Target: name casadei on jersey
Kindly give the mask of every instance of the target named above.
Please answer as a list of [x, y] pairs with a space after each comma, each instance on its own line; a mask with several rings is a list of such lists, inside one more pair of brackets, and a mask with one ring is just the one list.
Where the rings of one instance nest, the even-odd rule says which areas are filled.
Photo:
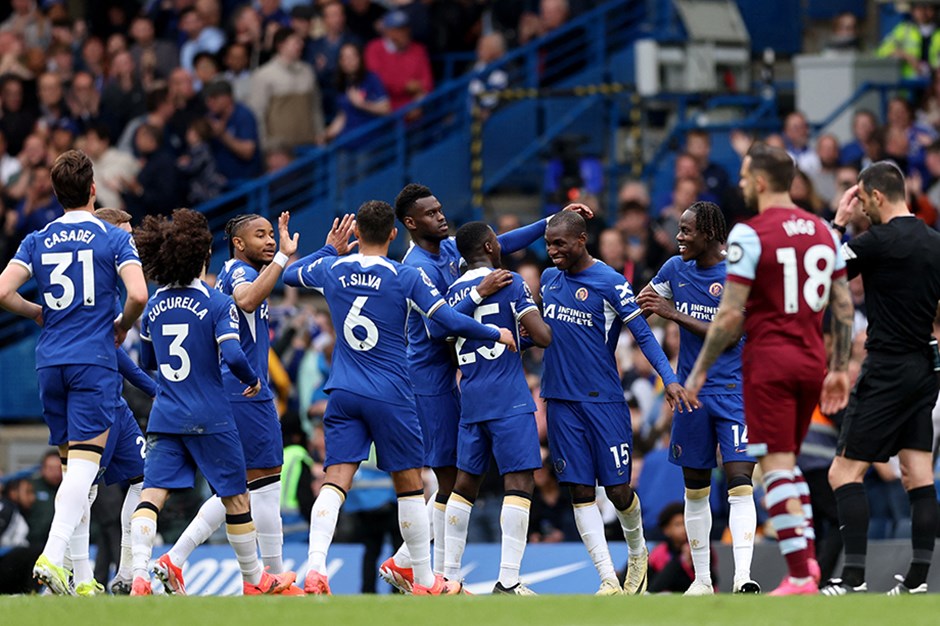
[[94, 240], [97, 234], [89, 230], [83, 229], [74, 229], [76, 230], [60, 231], [53, 232], [43, 240], [43, 244], [47, 249], [51, 249], [62, 243], [77, 242], [89, 244]]

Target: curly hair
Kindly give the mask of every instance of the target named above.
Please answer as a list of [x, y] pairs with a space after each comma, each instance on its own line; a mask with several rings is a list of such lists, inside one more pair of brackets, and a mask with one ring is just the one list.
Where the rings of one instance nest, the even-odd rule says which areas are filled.
[[695, 214], [695, 224], [696, 230], [703, 233], [707, 240], [722, 243], [726, 241], [728, 233], [727, 225], [722, 212], [719, 206], [713, 202], [702, 201], [691, 204], [687, 209]]
[[418, 200], [434, 195], [427, 186], [415, 183], [410, 183], [401, 190], [395, 200], [395, 211], [397, 219], [404, 224], [403, 221]]
[[187, 285], [200, 276], [207, 265], [210, 257], [213, 238], [205, 215], [191, 209], [182, 208], [174, 210], [171, 217], [148, 215], [134, 233], [136, 243], [145, 274], [147, 278], [161, 285]]
[[234, 258], [234, 237], [238, 237], [241, 230], [245, 225], [254, 220], [263, 217], [258, 214], [239, 214], [232, 218], [226, 223], [224, 231], [224, 237], [228, 240], [229, 256]]
[[463, 225], [457, 230], [455, 239], [458, 251], [465, 260], [475, 256], [488, 240], [491, 232], [491, 228], [486, 222], [480, 221], [474, 221]]

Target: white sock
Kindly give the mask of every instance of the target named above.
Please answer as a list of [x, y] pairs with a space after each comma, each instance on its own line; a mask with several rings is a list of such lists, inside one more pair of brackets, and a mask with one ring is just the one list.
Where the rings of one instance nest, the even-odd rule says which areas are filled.
[[711, 586], [712, 582], [710, 568], [710, 535], [712, 524], [712, 516], [709, 498], [709, 488], [702, 489], [686, 489], [684, 515], [686, 530], [691, 552], [691, 556], [696, 580]]
[[196, 516], [190, 523], [168, 553], [170, 559], [175, 566], [182, 567], [196, 547], [206, 542], [209, 538], [222, 524], [225, 520], [226, 514], [224, 505], [218, 496], [212, 496], [201, 506]]
[[248, 514], [248, 521], [233, 523], [227, 521], [232, 518], [227, 517], [226, 534], [229, 543], [235, 552], [244, 581], [255, 586], [261, 581], [263, 570], [257, 554], [257, 533], [253, 522]]
[[74, 584], [77, 586], [81, 584], [91, 582], [94, 577], [93, 569], [89, 557], [90, 529], [90, 509], [97, 495], [98, 489], [97, 485], [92, 485], [87, 498], [86, 505], [79, 523], [70, 539], [69, 550], [72, 565]]
[[756, 507], [751, 486], [745, 488], [751, 492], [745, 495], [729, 495], [728, 501], [730, 506], [729, 521], [729, 528], [732, 540], [734, 565], [734, 580], [748, 580], [752, 577], [750, 571], [752, 560], [757, 519]]
[[[412, 567], [410, 554], [408, 550], [407, 544], [403, 542], [399, 548], [393, 556], [394, 563], [399, 567], [407, 569]], [[437, 490], [431, 494], [430, 498], [426, 503], [426, 507], [429, 526], [432, 530], [433, 535], [434, 514], [436, 509], [435, 504], [436, 504]], [[442, 564], [445, 557], [441, 557]]]
[[345, 494], [336, 487], [330, 484], [324, 485], [315, 501], [311, 514], [311, 523], [309, 533], [308, 560], [308, 569], [326, 575], [326, 558], [335, 530], [339, 511], [345, 499]]
[[280, 508], [281, 482], [279, 480], [270, 484], [249, 491], [252, 515], [256, 526], [260, 555], [264, 566], [269, 567], [271, 572], [279, 574], [285, 571], [282, 558], [283, 532]]
[[605, 536], [603, 520], [596, 502], [574, 504], [574, 514], [577, 527], [583, 542], [589, 553], [601, 580], [616, 579], [616, 575]]
[[522, 560], [526, 546], [531, 502], [529, 498], [512, 495], [506, 495], [503, 500], [500, 522], [502, 533], [500, 568], [498, 582], [505, 588], [511, 588], [520, 582], [519, 574]]
[[133, 577], [141, 577], [149, 581], [150, 577], [149, 569], [152, 553], [152, 549], [157, 527], [155, 512], [149, 509], [139, 509], [132, 515], [131, 526], [132, 560]]
[[642, 511], [639, 496], [635, 494], [632, 504], [625, 511], [621, 511], [615, 507], [616, 514], [621, 524], [630, 554], [637, 554], [643, 551], [646, 544], [644, 534], [642, 522]]
[[131, 580], [133, 573], [133, 563], [131, 533], [131, 521], [133, 513], [140, 501], [142, 482], [138, 482], [129, 486], [127, 493], [122, 506], [121, 517], [122, 526], [121, 555], [117, 576], [125, 580]]
[[[443, 560], [443, 575], [449, 580], [459, 580], [462, 556], [466, 545], [469, 521], [473, 504], [457, 493], [451, 493], [444, 513], [446, 538], [445, 543], [446, 548]], [[436, 558], [437, 546], [435, 540], [435, 566], [438, 562]]]
[[402, 538], [408, 546], [415, 583], [427, 587], [433, 586], [435, 577], [431, 567], [430, 540], [431, 530], [428, 523], [426, 504], [422, 495], [398, 497], [398, 512], [399, 522]]
[[445, 515], [447, 504], [439, 503], [432, 499], [433, 504], [432, 523], [431, 529], [433, 540], [433, 573], [443, 575], [444, 571], [446, 558], [445, 558], [447, 526]]
[[[55, 565], [62, 566], [66, 550], [85, 510], [90, 489], [97, 476], [99, 468], [98, 460], [93, 461], [83, 457], [80, 453], [89, 454], [83, 450], [69, 455], [68, 471], [64, 473], [63, 478], [56, 495], [53, 519], [43, 554]], [[100, 461], [100, 455], [96, 455]]]

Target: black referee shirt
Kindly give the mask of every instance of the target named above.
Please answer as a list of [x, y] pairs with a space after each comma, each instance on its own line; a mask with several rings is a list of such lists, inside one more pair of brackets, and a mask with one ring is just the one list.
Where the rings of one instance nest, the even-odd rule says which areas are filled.
[[925, 353], [930, 340], [940, 297], [940, 234], [912, 215], [894, 218], [886, 224], [874, 225], [866, 232], [844, 244], [842, 250], [846, 260], [849, 278], [862, 275], [869, 324], [866, 345], [867, 351], [897, 354]]

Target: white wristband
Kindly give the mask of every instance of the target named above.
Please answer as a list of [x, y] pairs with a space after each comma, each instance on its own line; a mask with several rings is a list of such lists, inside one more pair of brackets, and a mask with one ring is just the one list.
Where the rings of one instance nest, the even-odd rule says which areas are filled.
[[477, 287], [473, 287], [470, 292], [469, 296], [474, 303], [474, 304], [479, 305], [482, 303], [484, 298], [478, 293]]
[[284, 268], [289, 259], [287, 255], [279, 251], [274, 257], [273, 262]]

